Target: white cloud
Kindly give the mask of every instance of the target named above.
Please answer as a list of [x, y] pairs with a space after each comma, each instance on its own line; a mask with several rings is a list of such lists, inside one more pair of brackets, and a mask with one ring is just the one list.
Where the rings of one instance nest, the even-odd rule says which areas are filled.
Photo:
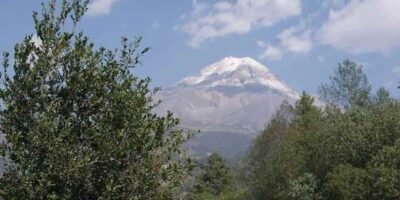
[[311, 38], [311, 31], [306, 25], [306, 23], [302, 22], [299, 25], [293, 26], [282, 31], [277, 37], [278, 41], [273, 45], [267, 44], [262, 41], [257, 41], [257, 45], [263, 49], [263, 52], [260, 58], [263, 59], [267, 58], [275, 60], [281, 60], [284, 52], [303, 53], [308, 53], [313, 47], [313, 42]]
[[399, 12], [400, 8], [400, 1], [396, 0], [353, 0], [341, 8], [336, 10], [331, 10], [327, 22], [322, 26], [318, 32], [318, 38], [322, 44], [330, 45], [336, 48], [355, 53], [379, 52], [384, 53], [400, 46], [400, 16]]
[[273, 45], [268, 45], [261, 41], [257, 41], [257, 44], [258, 46], [263, 48], [264, 49], [263, 53], [258, 57], [261, 59], [265, 59], [267, 58], [271, 60], [281, 60], [283, 56], [282, 50], [278, 47], [272, 46]]
[[310, 35], [310, 31], [308, 30], [301, 30], [304, 28], [296, 27], [292, 27], [287, 29], [286, 29], [279, 34], [278, 37], [280, 41], [282, 47], [283, 47], [289, 51], [299, 53], [305, 53], [309, 52], [312, 48], [313, 44]]
[[195, 47], [206, 41], [214, 38], [221, 37], [232, 34], [244, 34], [249, 32], [256, 27], [266, 27], [271, 26], [280, 21], [289, 17], [299, 15], [301, 12], [301, 0], [238, 0], [235, 2], [222, 1], [214, 4], [200, 3], [194, 0], [194, 8], [190, 15], [185, 15], [186, 23], [179, 28], [190, 35], [190, 45]]
[[111, 11], [111, 9], [114, 4], [120, 0], [92, 0], [88, 6], [88, 13], [86, 13], [90, 16], [95, 16], [108, 15]]

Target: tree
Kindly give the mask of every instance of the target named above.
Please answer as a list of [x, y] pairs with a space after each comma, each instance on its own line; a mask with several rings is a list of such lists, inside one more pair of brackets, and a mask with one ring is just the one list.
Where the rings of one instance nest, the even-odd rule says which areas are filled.
[[390, 103], [394, 100], [390, 97], [390, 95], [389, 91], [388, 91], [382, 87], [378, 89], [376, 93], [373, 97], [373, 103], [380, 105]]
[[[307, 173], [313, 174], [317, 176], [319, 172], [318, 166], [320, 166], [320, 160], [324, 152], [320, 150], [321, 142], [321, 137], [320, 130], [322, 127], [322, 117], [321, 110], [314, 105], [314, 98], [313, 98], [304, 91], [299, 100], [295, 104], [294, 111], [294, 116], [286, 131], [287, 135], [281, 150], [279, 153], [275, 168], [281, 170], [281, 180], [279, 185], [275, 186], [280, 190], [279, 195], [273, 199], [284, 199], [293, 198], [294, 192], [293, 194], [287, 193], [293, 189], [291, 183], [294, 180], [300, 180], [299, 178], [303, 176]], [[317, 194], [317, 188], [314, 188]]]
[[215, 199], [224, 200], [238, 200], [243, 199], [244, 191], [237, 187], [234, 174], [232, 170], [221, 156], [216, 153], [212, 153], [208, 158], [207, 162], [199, 167], [201, 171], [195, 178], [195, 184], [189, 194], [187, 199], [198, 200], [211, 200]]
[[293, 107], [287, 102], [283, 102], [278, 111], [274, 115], [266, 127], [257, 137], [253, 142], [251, 146], [243, 167], [242, 172], [244, 175], [244, 181], [248, 191], [248, 199], [273, 199], [276, 194], [280, 192], [279, 187], [282, 183], [282, 175], [280, 172], [280, 167], [276, 163], [283, 146], [286, 140], [287, 134], [287, 130], [294, 116]]
[[330, 77], [330, 84], [324, 84], [320, 86], [319, 90], [319, 94], [323, 100], [332, 105], [345, 109], [356, 106], [366, 106], [369, 102], [369, 95], [371, 88], [366, 76], [362, 69], [362, 67], [353, 61], [346, 60], [338, 64], [338, 68], [335, 70], [334, 75]]
[[200, 168], [203, 170], [202, 174], [196, 177], [197, 179], [196, 184], [194, 187], [194, 193], [201, 193], [205, 192], [209, 193], [213, 195], [217, 195], [221, 194], [232, 181], [232, 175], [230, 169], [227, 165], [226, 161], [220, 156], [216, 153], [212, 153], [209, 157], [206, 164]]
[[369, 91], [369, 85], [364, 74], [352, 63], [345, 62], [338, 70], [331, 86], [325, 86], [325, 100], [332, 104], [322, 109], [315, 107], [313, 98], [304, 92], [293, 108], [290, 117], [276, 117], [271, 120], [266, 128], [255, 140], [251, 146], [244, 171], [245, 182], [249, 187], [249, 199], [400, 199], [400, 163], [398, 157], [400, 150], [400, 104], [398, 100], [393, 99], [385, 89], [379, 89], [375, 95], [370, 98]]
[[4, 175], [0, 179], [0, 198], [9, 199], [171, 199], [172, 189], [180, 185], [184, 179], [191, 165], [181, 146], [186, 140], [186, 135], [176, 127], [179, 121], [169, 112], [165, 117], [152, 114], [152, 110], [159, 102], [153, 102], [152, 97], [157, 90], [149, 89], [150, 78], [141, 79], [132, 74], [132, 69], [139, 64], [143, 54], [147, 52], [148, 48], [139, 49], [141, 37], [129, 42], [126, 38], [122, 38], [122, 48], [118, 50], [108, 50], [103, 47], [98, 48], [81, 32], [76, 32], [77, 24], [87, 10], [88, 0], [63, 0], [59, 5], [55, 0], [51, 0], [48, 5], [44, 5], [41, 15], [35, 12], [33, 16], [36, 33], [39, 42], [33, 42], [33, 35], [29, 35], [20, 43], [15, 45], [14, 60], [12, 68], [13, 76], [9, 76], [10, 60], [8, 52], [4, 54], [2, 81], [0, 92], [2, 103], [0, 126], [7, 142], [1, 146], [2, 157], [8, 160]]
[[400, 139], [397, 139], [393, 145], [388, 145], [383, 147], [371, 160], [368, 164], [368, 171], [370, 175], [371, 195], [373, 199], [400, 199], [400, 156], [399, 158], [400, 150]]
[[340, 199], [359, 200], [368, 199], [368, 191], [367, 187], [368, 179], [368, 175], [365, 169], [352, 167], [351, 165], [338, 165], [334, 170], [327, 175], [327, 181], [325, 195], [329, 199]]

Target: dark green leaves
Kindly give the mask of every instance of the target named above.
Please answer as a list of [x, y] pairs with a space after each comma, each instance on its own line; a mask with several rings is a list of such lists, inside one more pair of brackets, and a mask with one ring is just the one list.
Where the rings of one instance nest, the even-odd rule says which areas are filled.
[[[28, 36], [19, 44], [15, 46], [13, 71], [15, 75], [9, 79], [7, 70], [9, 54], [4, 54], [2, 81], [0, 96], [3, 102], [1, 112], [0, 127], [8, 143], [2, 148], [2, 158], [9, 158], [4, 176], [0, 178], [1, 197], [5, 199], [156, 199], [171, 198], [174, 189], [182, 184], [191, 166], [191, 161], [185, 154], [182, 145], [187, 139], [184, 133], [176, 127], [178, 121], [171, 113], [161, 116], [153, 114], [152, 110], [159, 102], [152, 102], [152, 97], [157, 90], [149, 88], [150, 78], [141, 79], [133, 75], [130, 69], [140, 63], [140, 59], [150, 48], [140, 49], [140, 36], [132, 42], [123, 37], [121, 50], [108, 50], [102, 46], [98, 48], [81, 32], [77, 34], [75, 27], [87, 9], [88, 0], [61, 1], [60, 6], [53, 0], [39, 13], [34, 13], [35, 29], [39, 44], [32, 42], [32, 36]], [[73, 27], [69, 31], [68, 20], [72, 19]]]

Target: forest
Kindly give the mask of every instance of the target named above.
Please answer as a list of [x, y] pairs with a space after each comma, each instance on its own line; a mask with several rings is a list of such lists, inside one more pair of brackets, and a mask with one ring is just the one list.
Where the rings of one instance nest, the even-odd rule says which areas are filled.
[[[160, 102], [153, 99], [159, 88], [150, 88], [150, 78], [141, 78], [133, 73], [133, 69], [140, 66], [142, 57], [150, 50], [141, 46], [141, 36], [133, 39], [121, 38], [121, 49], [108, 49], [95, 43], [75, 28], [87, 10], [88, 1], [81, 0], [63, 1], [50, 0], [41, 11], [33, 13], [35, 33], [26, 36], [20, 43], [16, 44], [12, 54], [3, 53], [0, 94], [2, 108], [0, 112], [0, 130], [5, 139], [0, 146], [0, 158], [5, 161], [5, 168], [0, 180], [0, 199], [186, 199], [191, 200], [210, 199], [229, 200], [252, 199], [258, 200], [279, 199], [308, 200], [330, 199], [363, 200], [400, 199], [400, 102], [389, 94], [383, 87], [374, 92], [361, 65], [351, 60], [345, 60], [339, 63], [329, 80], [321, 84], [317, 97], [304, 91], [296, 104], [283, 103], [261, 133], [254, 140], [245, 157], [230, 164], [215, 152], [205, 160], [195, 160], [183, 146], [195, 133], [179, 128], [179, 121], [170, 111], [163, 116], [151, 112]], [[39, 44], [33, 40], [34, 36], [40, 39]]]

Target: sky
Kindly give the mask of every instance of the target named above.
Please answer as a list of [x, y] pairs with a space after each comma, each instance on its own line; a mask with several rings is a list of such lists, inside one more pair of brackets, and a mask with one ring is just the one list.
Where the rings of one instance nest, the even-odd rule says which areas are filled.
[[[181, 79], [199, 72], [204, 67], [228, 56], [243, 57], [250, 57], [265, 65], [281, 79], [298, 92], [305, 91], [316, 93], [320, 84], [328, 81], [338, 63], [346, 59], [351, 59], [362, 65], [374, 90], [380, 87], [386, 87], [394, 97], [400, 97], [400, 89], [396, 89], [400, 82], [400, 1], [396, 0], [167, 0], [92, 0], [87, 13], [78, 27], [98, 45], [113, 48], [119, 47], [121, 35], [130, 38], [143, 36], [142, 46], [152, 48], [142, 59], [143, 64], [134, 71], [140, 76], [151, 76], [153, 86], [169, 87]], [[0, 51], [12, 51], [15, 44], [21, 41], [26, 34], [34, 34], [32, 15], [32, 11], [40, 11], [40, 0], [0, 0]]]

